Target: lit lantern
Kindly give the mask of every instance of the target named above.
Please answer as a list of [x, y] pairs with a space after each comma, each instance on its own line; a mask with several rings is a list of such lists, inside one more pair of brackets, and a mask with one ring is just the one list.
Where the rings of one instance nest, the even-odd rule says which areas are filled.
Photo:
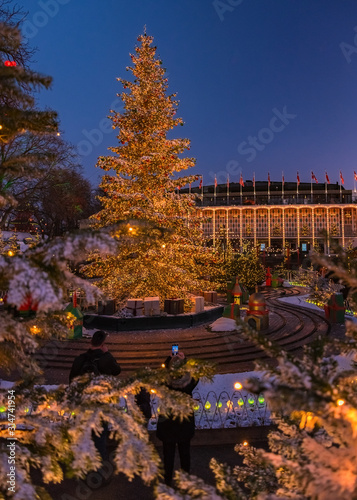
[[237, 390], [241, 390], [243, 386], [242, 385], [240, 382], [237, 382], [234, 384], [234, 388]]
[[204, 406], [205, 406], [205, 409], [208, 410], [211, 408], [211, 403], [208, 401], [207, 401]]
[[238, 281], [238, 277], [237, 276], [235, 284], [232, 290], [232, 295], [234, 304], [238, 304], [241, 305], [242, 303], [242, 291]]
[[238, 401], [238, 404], [240, 407], [244, 405], [244, 401], [241, 397]]

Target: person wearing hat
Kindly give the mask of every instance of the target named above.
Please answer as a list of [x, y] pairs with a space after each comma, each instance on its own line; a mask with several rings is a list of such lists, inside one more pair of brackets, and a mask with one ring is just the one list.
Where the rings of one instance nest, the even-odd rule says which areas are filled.
[[[159, 416], [156, 435], [163, 443], [164, 475], [165, 483], [170, 486], [172, 481], [174, 465], [175, 450], [177, 443], [180, 459], [181, 468], [188, 473], [190, 472], [190, 443], [195, 431], [195, 424], [194, 415], [192, 412], [187, 419], [181, 420], [177, 418]], [[189, 372], [185, 372], [181, 377], [175, 377], [172, 373], [169, 377], [168, 387], [173, 390], [188, 394], [192, 397], [192, 392], [198, 383], [197, 379], [192, 378]], [[183, 352], [179, 352], [174, 356], [170, 356], [165, 360], [165, 365], [169, 372], [173, 372], [183, 366], [186, 362], [185, 356]]]
[[89, 372], [85, 371], [85, 364], [92, 363], [97, 369], [97, 374], [110, 375], [119, 375], [121, 371], [121, 367], [109, 351], [106, 342], [108, 334], [102, 330], [98, 330], [93, 334], [90, 345], [88, 350], [75, 358], [69, 376], [69, 382], [71, 383], [74, 378]]

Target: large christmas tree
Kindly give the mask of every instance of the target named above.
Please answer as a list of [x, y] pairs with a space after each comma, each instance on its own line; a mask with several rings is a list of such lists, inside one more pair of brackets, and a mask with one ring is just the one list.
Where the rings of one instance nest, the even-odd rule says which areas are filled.
[[213, 274], [211, 265], [216, 263], [211, 250], [203, 247], [199, 218], [195, 217], [195, 208], [193, 196], [180, 194], [180, 187], [197, 180], [197, 175], [177, 177], [177, 173], [193, 167], [195, 163], [194, 158], [184, 158], [179, 156], [190, 147], [190, 141], [186, 139], [173, 139], [168, 137], [169, 131], [183, 124], [182, 119], [176, 117], [177, 105], [176, 94], [167, 95], [168, 85], [162, 62], [157, 56], [152, 37], [145, 34], [138, 38], [139, 45], [135, 49], [135, 55], [131, 56], [132, 66], [127, 68], [134, 76], [133, 82], [118, 78], [124, 88], [120, 96], [124, 103], [125, 113], [113, 113], [110, 117], [118, 134], [119, 145], [109, 149], [116, 155], [99, 158], [98, 166], [111, 173], [103, 176], [101, 187], [106, 194], [100, 198], [103, 208], [95, 217], [97, 227], [106, 227], [124, 219], [133, 221], [128, 225], [128, 233], [135, 231], [136, 222], [140, 221], [160, 230], [164, 228], [164, 237], [160, 239], [153, 238], [129, 248], [122, 247], [117, 256], [105, 258], [98, 254], [89, 269], [89, 276], [100, 276], [100, 286], [108, 296], [122, 300], [129, 296], [136, 297], [159, 295], [162, 300], [167, 297], [181, 297], [204, 287], [206, 283], [198, 278]]
[[[150, 370], [126, 380], [103, 376], [91, 380], [87, 378], [78, 379], [69, 386], [63, 385], [56, 389], [41, 386], [41, 371], [37, 363], [39, 359], [45, 364], [50, 364], [58, 351], [58, 339], [68, 333], [67, 323], [70, 319], [63, 310], [68, 299], [67, 288], [83, 288], [89, 301], [93, 301], [94, 295], [100, 293], [86, 280], [82, 280], [69, 271], [69, 265], [85, 259], [89, 251], [96, 249], [106, 254], [116, 251], [117, 243], [104, 229], [99, 232], [90, 231], [68, 235], [42, 243], [21, 254], [0, 255], [0, 292], [7, 292], [7, 308], [0, 308], [0, 375], [17, 379], [14, 383], [2, 381], [0, 392], [0, 499], [11, 498], [33, 500], [50, 498], [46, 490], [45, 484], [61, 482], [65, 476], [79, 476], [87, 480], [88, 486], [84, 481], [74, 488], [73, 495], [64, 493], [63, 498], [83, 498], [83, 489], [91, 492], [89, 471], [100, 468], [95, 480], [98, 488], [109, 474], [119, 470], [130, 478], [139, 474], [145, 482], [157, 481], [160, 473], [159, 458], [149, 438], [141, 411], [135, 403], [134, 396], [143, 387], [161, 397], [161, 414], [187, 415], [192, 409], [192, 398], [186, 395], [176, 395], [166, 387], [167, 379], [166, 369], [155, 372]], [[24, 129], [40, 136], [57, 133], [55, 113], [37, 110], [30, 83], [47, 86], [51, 78], [38, 76], [24, 67], [18, 54], [24, 54], [20, 29], [13, 16], [23, 17], [22, 11], [10, 10], [8, 0], [0, 1], [0, 49], [0, 63], [18, 61], [19, 66], [11, 65], [0, 71], [1, 106], [3, 117], [0, 144], [2, 153], [7, 144], [25, 133]], [[91, 438], [91, 431], [100, 432], [105, 421], [109, 424], [117, 446], [110, 463], [102, 464]], [[0, 167], [2, 175], [25, 174], [20, 163], [5, 163], [2, 156]], [[196, 378], [208, 374], [207, 369], [192, 362], [188, 368]], [[140, 238], [139, 234], [117, 239], [129, 248], [131, 239]], [[39, 346], [50, 338], [52, 342], [41, 354], [37, 352]], [[23, 305], [28, 313], [20, 317], [15, 313]], [[16, 202], [3, 192], [2, 203]], [[117, 233], [126, 233], [126, 226], [118, 225]], [[37, 470], [37, 484], [34, 484], [33, 470]], [[16, 458], [9, 456], [15, 447]], [[11, 451], [7, 445], [16, 441]], [[145, 232], [144, 228], [139, 232], [142, 239]]]

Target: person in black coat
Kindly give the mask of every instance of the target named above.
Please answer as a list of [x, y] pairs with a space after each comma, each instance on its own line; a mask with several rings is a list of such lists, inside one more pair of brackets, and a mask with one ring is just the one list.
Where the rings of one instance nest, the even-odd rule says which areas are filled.
[[[83, 367], [88, 360], [94, 360], [96, 366], [98, 370], [99, 374], [116, 376], [120, 374], [121, 370], [120, 366], [112, 355], [108, 350], [106, 343], [106, 339], [109, 335], [105, 332], [100, 330], [95, 332], [92, 337], [89, 349], [85, 352], [75, 358], [70, 373], [69, 378], [70, 384], [75, 377], [85, 374], [83, 372]], [[107, 441], [109, 433], [108, 427], [106, 423], [103, 423], [103, 430], [99, 436], [92, 432], [92, 438], [95, 445], [102, 458], [103, 462], [108, 460]]]
[[[164, 480], [167, 485], [171, 485], [173, 475], [175, 451], [177, 443], [180, 459], [181, 468], [188, 473], [190, 472], [190, 442], [194, 435], [195, 431], [195, 424], [194, 415], [192, 412], [188, 418], [181, 421], [177, 418], [159, 416], [156, 435], [163, 443], [164, 473]], [[192, 397], [192, 392], [199, 380], [193, 379], [187, 371], [181, 378], [175, 378], [171, 377], [168, 386], [170, 389], [188, 394]], [[167, 369], [171, 371], [180, 367], [185, 363], [185, 356], [183, 352], [178, 352], [177, 356], [172, 356], [168, 357], [165, 363]]]
[[106, 332], [99, 330], [94, 333], [92, 337], [89, 349], [75, 358], [69, 376], [69, 382], [71, 383], [74, 378], [83, 374], [82, 371], [84, 364], [89, 360], [95, 360], [96, 365], [100, 374], [107, 375], [119, 375], [121, 371], [121, 367], [109, 351], [106, 342], [108, 335]]

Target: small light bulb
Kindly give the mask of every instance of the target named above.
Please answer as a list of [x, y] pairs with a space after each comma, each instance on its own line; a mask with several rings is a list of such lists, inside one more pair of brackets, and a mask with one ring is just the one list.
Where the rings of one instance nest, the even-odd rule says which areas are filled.
[[155, 395], [156, 391], [155, 389], [151, 389], [150, 391], [153, 395], [154, 393]]
[[132, 231], [134, 229], [131, 227], [129, 227], [129, 231]]
[[243, 446], [248, 446], [248, 442], [246, 441], [244, 441], [243, 444]]
[[10, 257], [14, 255], [13, 251], [9, 250], [8, 252], [8, 256], [10, 256]]
[[162, 363], [161, 367], [164, 368], [166, 367], [164, 363]]
[[61, 135], [60, 132], [57, 132], [57, 136], [60, 136]]
[[234, 385], [234, 388], [237, 390], [241, 390], [243, 387], [241, 383], [240, 382], [236, 382]]
[[167, 246], [164, 244], [162, 244], [162, 248], [165, 248]]
[[342, 399], [338, 399], [337, 401], [337, 405], [340, 406], [341, 406], [345, 404], [345, 401]]

